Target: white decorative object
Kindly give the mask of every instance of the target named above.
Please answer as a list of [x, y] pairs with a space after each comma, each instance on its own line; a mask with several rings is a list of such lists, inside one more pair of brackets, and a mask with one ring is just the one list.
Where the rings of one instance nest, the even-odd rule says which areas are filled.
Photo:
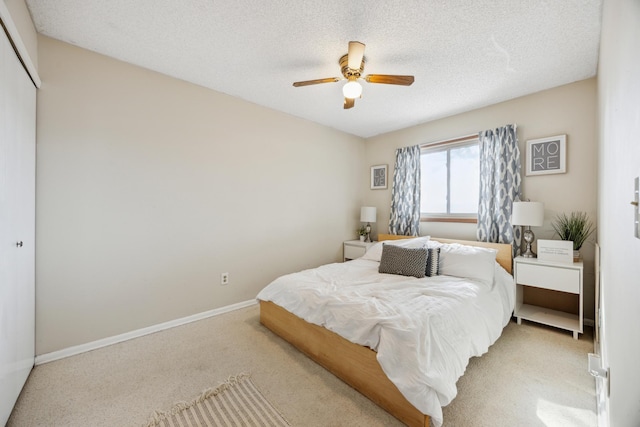
[[539, 239], [537, 244], [538, 256], [540, 260], [552, 261], [566, 263], [570, 264], [574, 262], [573, 249], [573, 241], [555, 240], [547, 240]]

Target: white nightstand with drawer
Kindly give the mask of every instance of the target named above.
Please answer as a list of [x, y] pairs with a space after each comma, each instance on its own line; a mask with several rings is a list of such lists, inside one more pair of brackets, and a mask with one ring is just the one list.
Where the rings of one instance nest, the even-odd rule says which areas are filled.
[[373, 245], [378, 242], [365, 242], [358, 240], [352, 240], [350, 241], [345, 241], [343, 244], [343, 253], [344, 261], [352, 260], [360, 257], [364, 255], [367, 249]]
[[[583, 262], [577, 262], [572, 264], [538, 260], [537, 258], [531, 258], [515, 257], [514, 262], [514, 276], [516, 284], [516, 303], [513, 315], [517, 318], [518, 325], [524, 319], [572, 331], [574, 339], [578, 339], [578, 334], [583, 332]], [[578, 300], [578, 314], [574, 314], [525, 303], [524, 302], [525, 287], [531, 287], [551, 290], [575, 295]]]

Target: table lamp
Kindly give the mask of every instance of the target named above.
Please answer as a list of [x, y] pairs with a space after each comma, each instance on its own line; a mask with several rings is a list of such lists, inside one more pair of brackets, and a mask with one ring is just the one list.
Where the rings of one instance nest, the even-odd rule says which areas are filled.
[[543, 225], [544, 217], [544, 204], [540, 202], [521, 202], [514, 202], [513, 206], [511, 222], [512, 225], [526, 226], [527, 228], [523, 233], [523, 238], [527, 245], [526, 251], [521, 255], [526, 258], [535, 258], [536, 254], [531, 249], [532, 244], [535, 239], [535, 235], [531, 230], [531, 226], [539, 226]]
[[366, 229], [367, 236], [365, 242], [371, 242], [370, 234], [371, 230], [371, 226], [370, 222], [376, 222], [376, 216], [377, 212], [376, 207], [361, 207], [361, 213], [360, 222], [367, 222]]

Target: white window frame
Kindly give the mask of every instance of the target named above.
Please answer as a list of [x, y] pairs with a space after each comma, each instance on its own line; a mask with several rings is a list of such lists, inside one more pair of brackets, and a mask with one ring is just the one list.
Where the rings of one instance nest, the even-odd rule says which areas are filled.
[[429, 213], [421, 212], [421, 221], [448, 222], [464, 222], [477, 223], [477, 213], [450, 213], [450, 157], [449, 152], [453, 149], [465, 146], [479, 145], [479, 141], [478, 134], [475, 134], [453, 139], [424, 144], [420, 145], [421, 155], [427, 152], [447, 151], [447, 212], [439, 213]]

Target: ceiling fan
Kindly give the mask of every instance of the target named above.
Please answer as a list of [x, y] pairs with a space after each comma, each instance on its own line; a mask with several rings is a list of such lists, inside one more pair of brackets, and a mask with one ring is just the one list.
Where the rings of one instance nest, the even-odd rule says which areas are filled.
[[[344, 104], [344, 109], [349, 109], [355, 106], [355, 98], [361, 97], [362, 91], [362, 87], [358, 81], [360, 78], [370, 83], [390, 84], [408, 86], [414, 82], [414, 76], [371, 74], [362, 77], [365, 63], [364, 52], [365, 44], [355, 41], [350, 41], [348, 52], [339, 59], [342, 75], [349, 81], [343, 86]], [[297, 87], [325, 83], [337, 82], [343, 79], [337, 77], [294, 82], [292, 86]]]

